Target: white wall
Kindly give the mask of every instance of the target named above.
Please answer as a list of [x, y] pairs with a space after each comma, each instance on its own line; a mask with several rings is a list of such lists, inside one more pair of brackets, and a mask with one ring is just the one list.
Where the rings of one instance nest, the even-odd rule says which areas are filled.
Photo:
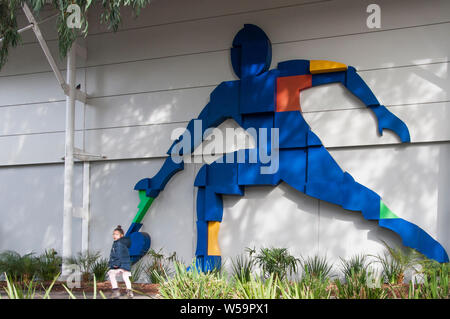
[[[63, 191], [63, 165], [54, 164], [34, 166], [17, 166], [1, 167], [0, 172], [0, 201], [1, 205], [0, 214], [0, 251], [9, 250], [14, 250], [22, 254], [30, 252], [40, 253], [47, 248], [53, 248], [60, 252], [62, 247], [62, 216], [61, 212]], [[82, 166], [76, 164], [74, 169], [75, 179], [74, 203], [79, 207], [82, 202]], [[81, 234], [81, 220], [74, 219], [72, 229], [75, 234]], [[74, 240], [71, 247], [75, 251], [80, 251], [82, 243], [78, 240]]]
[[[208, 100], [210, 92], [221, 82], [235, 79], [229, 60], [229, 49], [235, 33], [246, 23], [256, 23], [269, 35], [273, 46], [272, 68], [280, 61], [291, 59], [328, 59], [355, 66], [380, 101], [409, 125], [412, 144], [401, 145], [393, 134], [386, 132], [380, 137], [377, 132], [375, 119], [363, 105], [340, 85], [334, 84], [311, 89], [302, 93], [301, 102], [305, 118], [344, 170], [352, 174], [356, 180], [376, 191], [396, 214], [421, 226], [450, 250], [448, 188], [450, 131], [447, 124], [449, 103], [450, 2], [444, 0], [376, 1], [381, 6], [382, 29], [368, 29], [366, 8], [372, 1], [358, 0], [208, 1], [156, 0], [135, 20], [124, 10], [124, 22], [118, 33], [110, 32], [96, 22], [97, 11], [90, 11], [90, 34], [83, 42], [88, 50], [88, 60], [78, 62], [77, 80], [90, 96], [86, 105], [76, 103], [76, 146], [89, 152], [107, 155], [107, 160], [93, 163], [91, 169], [91, 211], [90, 246], [108, 254], [111, 230], [118, 224], [128, 225], [135, 213], [138, 202], [133, 183], [157, 172], [171, 143], [170, 134], [174, 128], [184, 127], [191, 118], [196, 117]], [[0, 174], [2, 218], [16, 224], [16, 211], [21, 211], [21, 225], [33, 224], [37, 216], [53, 216], [42, 220], [42, 238], [51, 233], [53, 240], [39, 239], [28, 232], [14, 234], [4, 226], [0, 234], [1, 248], [40, 250], [46, 247], [60, 247], [62, 222], [62, 158], [64, 151], [64, 97], [35, 39], [27, 33], [23, 45], [11, 51], [9, 62], [0, 73]], [[350, 212], [295, 192], [284, 184], [274, 189], [263, 187], [247, 188], [245, 198], [229, 196], [224, 199], [225, 209], [220, 238], [223, 257], [228, 258], [242, 252], [246, 246], [285, 246], [298, 256], [320, 252], [333, 258], [346, 257], [358, 252], [375, 253], [382, 251], [381, 239], [400, 245], [399, 237], [363, 219], [359, 213]], [[176, 251], [188, 262], [195, 252], [195, 190], [192, 183], [201, 164], [188, 164], [184, 172], [177, 174], [153, 205], [144, 222], [144, 229], [152, 235], [154, 248], [164, 247], [168, 251]], [[57, 57], [56, 34], [51, 23], [42, 28], [52, 51]], [[16, 202], [23, 188], [35, 196], [33, 176], [39, 181], [39, 198], [32, 197]], [[74, 241], [79, 240], [78, 231], [74, 231]], [[62, 70], [66, 62], [59, 61]], [[11, 240], [19, 235], [23, 240]]]

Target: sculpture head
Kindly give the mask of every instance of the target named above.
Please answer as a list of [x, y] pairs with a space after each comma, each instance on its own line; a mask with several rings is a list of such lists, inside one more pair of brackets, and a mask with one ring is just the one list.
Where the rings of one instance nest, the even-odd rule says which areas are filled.
[[249, 24], [245, 24], [243, 28], [237, 33], [233, 40], [231, 51], [231, 60], [234, 72], [240, 78], [244, 78], [250, 76], [255, 76], [267, 71], [270, 67], [272, 55], [270, 41], [264, 31], [255, 25]]

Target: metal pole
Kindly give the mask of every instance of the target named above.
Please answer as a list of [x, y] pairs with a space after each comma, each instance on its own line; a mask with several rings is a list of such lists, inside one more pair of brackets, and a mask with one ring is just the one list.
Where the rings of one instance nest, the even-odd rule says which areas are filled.
[[82, 228], [82, 252], [89, 252], [89, 227], [90, 209], [89, 205], [90, 201], [90, 162], [85, 161], [83, 165], [83, 205]]
[[44, 53], [47, 58], [50, 65], [58, 81], [65, 92], [67, 96], [68, 94], [66, 84], [50, 51], [38, 25], [38, 23], [35, 19], [31, 11], [26, 3], [24, 3], [22, 8], [29, 21], [32, 26], [35, 33], [37, 39]]
[[[76, 72], [75, 65], [76, 55], [74, 46], [72, 46], [67, 57], [67, 81], [69, 89], [69, 93], [66, 97], [66, 119], [65, 142], [65, 154], [64, 177], [64, 201], [63, 224], [63, 240], [62, 257], [67, 258], [72, 256], [72, 218], [73, 212], [72, 191], [73, 187], [74, 149], [74, 126], [75, 104], [75, 90]], [[64, 274], [68, 273], [64, 270], [62, 270]]]

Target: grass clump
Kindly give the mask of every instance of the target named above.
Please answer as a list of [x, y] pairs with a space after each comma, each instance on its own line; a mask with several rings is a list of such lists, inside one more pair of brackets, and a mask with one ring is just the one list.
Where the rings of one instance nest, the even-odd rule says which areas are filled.
[[163, 298], [172, 299], [224, 299], [237, 297], [234, 287], [221, 272], [214, 272], [202, 273], [197, 267], [195, 261], [188, 271], [183, 264], [176, 262], [174, 264], [174, 275], [169, 279], [167, 274], [162, 275], [158, 273], [154, 273], [160, 283], [160, 294]]
[[303, 277], [308, 276], [310, 277], [324, 279], [330, 277], [333, 266], [329, 262], [325, 256], [314, 255], [316, 256], [308, 257], [303, 259], [301, 264], [303, 271]]

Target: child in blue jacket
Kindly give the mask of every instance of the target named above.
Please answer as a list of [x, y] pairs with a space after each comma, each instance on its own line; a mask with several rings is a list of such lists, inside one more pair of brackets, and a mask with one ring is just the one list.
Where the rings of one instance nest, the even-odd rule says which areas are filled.
[[129, 278], [131, 275], [131, 263], [128, 249], [132, 243], [128, 237], [124, 237], [124, 232], [121, 226], [119, 225], [113, 230], [113, 237], [114, 241], [111, 250], [109, 262], [109, 266], [110, 270], [108, 272], [109, 277], [112, 287], [112, 292], [111, 297], [116, 298], [120, 298], [120, 291], [117, 282], [116, 277], [118, 274], [122, 274], [122, 277], [126, 285], [127, 291], [127, 295], [129, 298], [133, 298], [133, 293], [131, 289], [131, 283]]

